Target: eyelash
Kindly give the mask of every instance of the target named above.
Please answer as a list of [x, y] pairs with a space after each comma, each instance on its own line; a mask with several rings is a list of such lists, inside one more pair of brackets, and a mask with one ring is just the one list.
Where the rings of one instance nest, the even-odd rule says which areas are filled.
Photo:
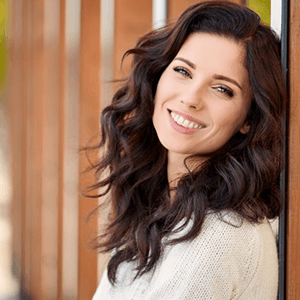
[[231, 99], [234, 95], [232, 90], [227, 88], [223, 86], [218, 86], [214, 88], [216, 89], [216, 90], [222, 93], [223, 93], [227, 94]]
[[174, 67], [173, 69], [174, 71], [179, 73], [186, 77], [192, 78], [191, 74], [184, 68], [182, 67]]

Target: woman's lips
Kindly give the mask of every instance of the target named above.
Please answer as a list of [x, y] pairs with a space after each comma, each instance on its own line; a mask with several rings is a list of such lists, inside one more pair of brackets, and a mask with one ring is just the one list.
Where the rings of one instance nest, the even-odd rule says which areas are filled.
[[176, 111], [168, 110], [170, 119], [170, 122], [173, 129], [180, 133], [188, 134], [192, 134], [201, 129], [205, 127], [206, 126], [202, 124], [201, 125], [199, 121], [192, 117], [183, 113], [178, 112]]

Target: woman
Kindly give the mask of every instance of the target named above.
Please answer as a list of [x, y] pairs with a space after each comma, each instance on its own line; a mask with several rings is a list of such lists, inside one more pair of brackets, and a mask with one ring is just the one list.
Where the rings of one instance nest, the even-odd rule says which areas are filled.
[[121, 88], [115, 94], [111, 104], [102, 113], [102, 139], [98, 147], [104, 155], [95, 167], [99, 180], [91, 189], [106, 188], [102, 196], [108, 192], [112, 210], [106, 232], [98, 238], [98, 248], [104, 252], [112, 252], [107, 269], [93, 299], [147, 299], [248, 299], [276, 299], [277, 292], [278, 268], [275, 239], [268, 220], [278, 216], [282, 206], [277, 179], [282, 166], [282, 134], [281, 123], [286, 100], [285, 86], [281, 70], [279, 41], [271, 29], [262, 24], [258, 16], [247, 8], [229, 2], [214, 1], [191, 6], [181, 16], [175, 24], [149, 33], [140, 39], [135, 48], [125, 53], [133, 56], [132, 69]]

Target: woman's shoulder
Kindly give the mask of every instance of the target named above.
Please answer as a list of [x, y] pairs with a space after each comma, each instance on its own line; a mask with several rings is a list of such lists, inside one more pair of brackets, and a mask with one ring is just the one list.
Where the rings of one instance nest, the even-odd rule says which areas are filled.
[[[195, 278], [201, 276], [201, 270], [204, 271], [202, 280], [207, 281], [210, 277], [215, 279], [218, 278], [239, 295], [245, 297], [249, 296], [247, 291], [257, 289], [260, 294], [262, 288], [273, 287], [276, 295], [277, 285], [278, 267], [276, 241], [274, 234], [268, 221], [265, 220], [257, 224], [248, 221], [233, 212], [224, 211], [221, 213], [208, 213], [204, 222], [201, 232], [196, 238], [189, 242], [180, 243], [171, 249], [167, 259], [171, 261], [176, 257], [176, 260], [182, 261], [183, 271], [189, 270]], [[194, 220], [191, 220], [188, 226], [192, 226]]]
[[[265, 219], [257, 223], [251, 222], [242, 217], [238, 213], [231, 211], [225, 210], [219, 213], [211, 212], [207, 213], [201, 232], [199, 236], [201, 239], [201, 235], [212, 235], [216, 236], [221, 235], [226, 235], [228, 243], [232, 240], [236, 242], [235, 238], [240, 238], [247, 239], [250, 241], [254, 240], [259, 243], [260, 243], [261, 238], [268, 238], [275, 241], [275, 235], [273, 231], [269, 221]], [[190, 221], [193, 222], [193, 220]]]
[[[204, 222], [200, 233], [193, 242], [195, 247], [199, 247], [203, 250], [204, 244], [208, 251], [212, 251], [215, 249], [222, 249], [224, 256], [240, 258], [244, 261], [245, 259], [244, 255], [246, 254], [254, 259], [261, 259], [260, 255], [269, 248], [276, 252], [276, 239], [268, 220], [264, 220], [258, 223], [250, 222], [234, 212], [230, 211], [224, 211], [220, 213], [208, 213]], [[253, 260], [252, 263], [256, 263]]]
[[[227, 210], [218, 213], [214, 212], [208, 212], [203, 223], [201, 230], [198, 236], [190, 242], [179, 244], [185, 247], [200, 247], [202, 252], [204, 246], [209, 249], [214, 247], [227, 249], [227, 254], [230, 255], [236, 252], [240, 253], [242, 250], [254, 252], [259, 252], [267, 245], [276, 247], [276, 238], [269, 221], [265, 219], [258, 223], [254, 223], [247, 220], [235, 212]], [[186, 226], [180, 231], [171, 236], [172, 239], [180, 237], [184, 235], [189, 231], [190, 231], [195, 221], [195, 216], [193, 216]], [[185, 223], [184, 219], [177, 227], [181, 228], [181, 225]]]
[[[258, 270], [263, 272], [264, 267], [274, 270], [276, 275], [277, 257], [276, 239], [268, 220], [264, 220], [259, 223], [251, 223], [234, 212], [228, 211], [224, 211], [220, 213], [211, 212], [207, 214], [201, 230], [198, 236], [194, 239], [188, 242], [179, 243], [170, 249], [169, 258], [173, 256], [179, 257], [181, 256], [187, 258], [192, 257], [191, 264], [197, 267], [204, 267], [205, 264], [210, 269], [220, 270], [221, 269], [234, 269], [241, 277], [246, 276], [249, 280]], [[183, 234], [190, 230], [194, 221], [192, 218], [181, 234]]]

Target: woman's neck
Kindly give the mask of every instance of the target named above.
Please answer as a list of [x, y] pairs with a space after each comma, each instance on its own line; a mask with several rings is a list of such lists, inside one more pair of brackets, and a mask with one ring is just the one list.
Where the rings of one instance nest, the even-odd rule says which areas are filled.
[[184, 164], [184, 160], [186, 157], [186, 155], [176, 154], [168, 152], [168, 160], [167, 171], [169, 184], [170, 188], [173, 188], [177, 186], [179, 180], [182, 176], [188, 172]]
[[[203, 162], [207, 160], [207, 158], [205, 157], [199, 158], [196, 160], [188, 160], [186, 161], [187, 167], [186, 166], [184, 162], [185, 160], [189, 155], [185, 154], [176, 153], [169, 151], [168, 152], [168, 161], [167, 170], [168, 178], [170, 189], [174, 188], [177, 186], [178, 182], [183, 175], [187, 174], [190, 169], [192, 171], [197, 167]], [[187, 169], [188, 166], [189, 170]]]

